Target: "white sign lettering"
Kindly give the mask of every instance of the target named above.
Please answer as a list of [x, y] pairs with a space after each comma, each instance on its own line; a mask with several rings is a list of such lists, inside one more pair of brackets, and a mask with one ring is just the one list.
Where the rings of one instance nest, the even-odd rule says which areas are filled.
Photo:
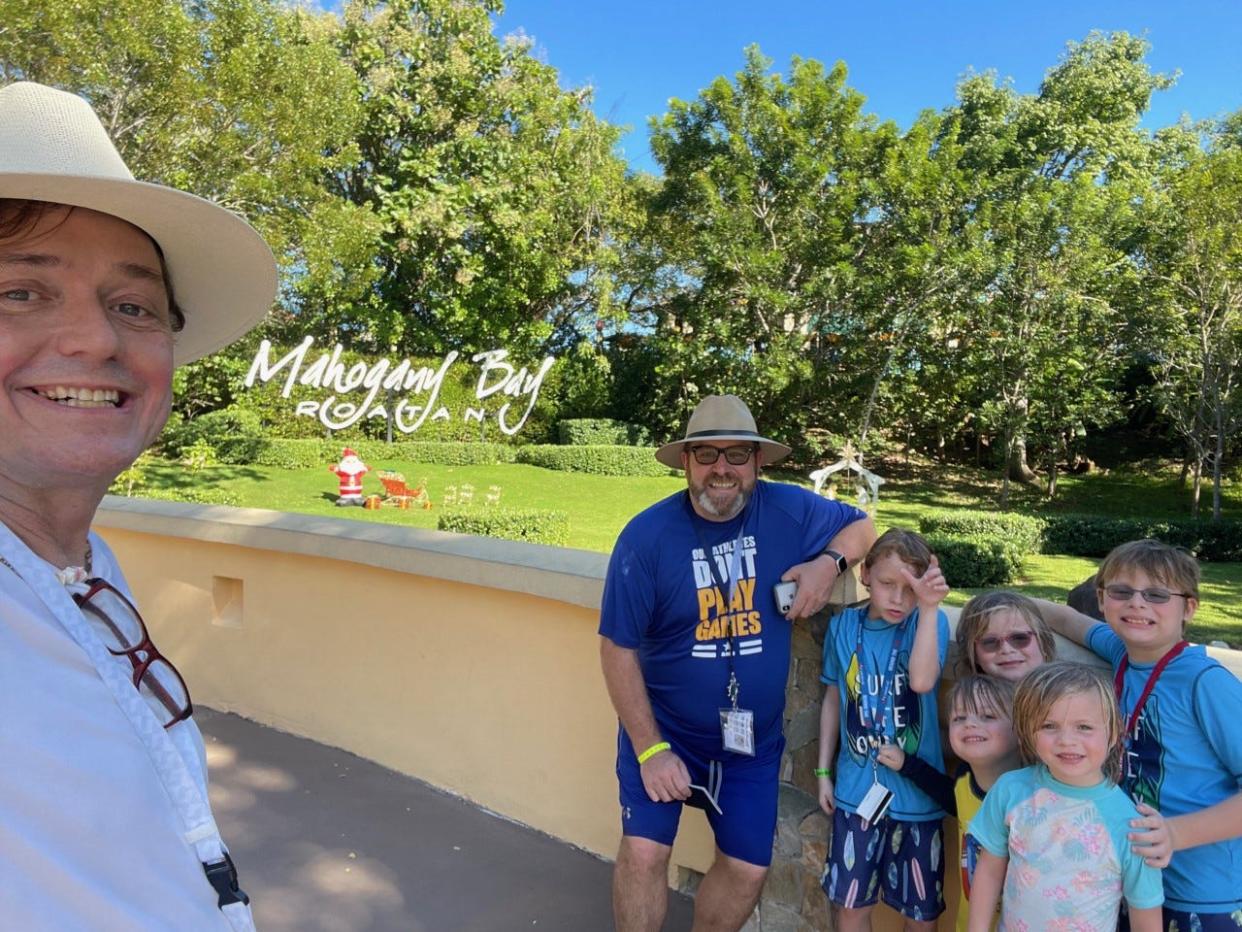
[[[317, 417], [324, 426], [334, 430], [347, 428], [365, 417], [390, 417], [387, 399], [397, 392], [404, 396], [394, 404], [391, 413], [394, 426], [404, 433], [414, 433], [427, 421], [450, 420], [453, 416], [438, 400], [447, 373], [460, 354], [451, 350], [437, 368], [415, 366], [406, 358], [395, 364], [386, 358], [369, 365], [361, 361], [347, 367], [341, 359], [343, 348], [340, 344], [305, 365], [315, 338], [307, 335], [297, 347], [273, 362], [271, 342], [263, 339], [244, 382], [247, 388], [285, 375], [281, 396], [288, 399], [296, 386], [314, 387], [332, 393], [321, 400], [298, 401], [295, 415]], [[526, 422], [534, 408], [544, 379], [556, 359], [547, 356], [534, 373], [524, 366], [516, 369], [507, 359], [508, 351], [501, 349], [475, 354], [470, 361], [479, 364], [479, 375], [475, 390], [475, 400], [480, 402], [496, 394], [510, 398], [496, 412], [497, 426], [506, 435], [515, 435]], [[466, 407], [462, 420], [483, 422], [488, 413], [485, 407]], [[339, 397], [351, 393], [365, 393], [361, 400], [346, 400]], [[382, 389], [386, 400], [377, 400]]]

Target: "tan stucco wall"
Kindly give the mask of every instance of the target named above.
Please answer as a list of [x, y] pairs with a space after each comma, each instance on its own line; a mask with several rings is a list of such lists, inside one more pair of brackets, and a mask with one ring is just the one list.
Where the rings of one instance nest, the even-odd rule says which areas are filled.
[[[616, 721], [599, 673], [597, 615], [606, 558], [599, 554], [261, 511], [108, 498], [95, 526], [115, 551], [160, 647], [184, 673], [195, 701], [359, 754], [606, 857], [614, 856], [620, 835], [614, 771]], [[675, 864], [703, 871], [710, 865], [713, 845], [701, 813], [688, 810], [674, 855]], [[240, 586], [240, 619], [234, 601]]]

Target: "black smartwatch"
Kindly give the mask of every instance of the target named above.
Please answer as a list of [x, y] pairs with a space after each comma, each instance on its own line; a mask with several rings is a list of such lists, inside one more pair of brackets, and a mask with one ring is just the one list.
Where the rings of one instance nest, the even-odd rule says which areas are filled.
[[828, 555], [835, 563], [838, 570], [838, 575], [844, 575], [849, 569], [849, 562], [843, 554], [830, 548], [825, 548], [820, 555]]

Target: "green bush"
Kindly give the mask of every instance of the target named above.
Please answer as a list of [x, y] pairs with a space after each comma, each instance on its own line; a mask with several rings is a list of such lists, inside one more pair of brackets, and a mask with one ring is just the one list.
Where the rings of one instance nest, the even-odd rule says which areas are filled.
[[[378, 461], [396, 461], [454, 466], [477, 465], [492, 465], [515, 462], [518, 457], [518, 448], [503, 443], [467, 442], [404, 441], [390, 444], [380, 441], [360, 441], [349, 444], [365, 462]], [[344, 444], [337, 442], [334, 458], [328, 462], [334, 462]]]
[[947, 581], [953, 588], [979, 588], [1006, 585], [1016, 577], [1021, 569], [1022, 555], [1018, 548], [1003, 538], [980, 534], [965, 537], [954, 537], [936, 534], [927, 536], [927, 541], [937, 558]]
[[170, 419], [159, 439], [159, 446], [163, 454], [170, 459], [179, 459], [186, 450], [198, 444], [207, 444], [215, 448], [222, 438], [231, 437], [262, 439], [265, 433], [259, 415], [236, 405], [203, 414], [191, 420]]
[[332, 439], [291, 439], [237, 436], [230, 436], [216, 442], [216, 451], [220, 462], [235, 465], [258, 465], [293, 469], [330, 465], [338, 461], [344, 447], [351, 447], [366, 463], [394, 461], [446, 465], [490, 465], [516, 461], [518, 448], [498, 443], [469, 443], [408, 441], [390, 444], [381, 441]]
[[1190, 550], [1199, 560], [1207, 562], [1233, 562], [1242, 560], [1242, 520], [1224, 520], [1217, 522], [1187, 519], [1118, 518], [1086, 514], [1048, 515], [1045, 519], [1044, 553], [1092, 557], [1102, 557], [1118, 545], [1132, 540], [1152, 538]]
[[935, 534], [956, 537], [973, 537], [980, 536], [995, 537], [1010, 542], [1022, 555], [1040, 553], [1043, 539], [1044, 523], [1040, 518], [1017, 514], [1000, 512], [943, 511], [924, 514], [919, 521], [920, 530], [924, 535]]
[[554, 470], [578, 472], [601, 475], [626, 476], [667, 476], [671, 471], [654, 459], [654, 449], [643, 447], [600, 445], [577, 446], [532, 445], [518, 448], [517, 461]]
[[569, 538], [569, 521], [566, 513], [552, 510], [488, 508], [484, 509], [466, 509], [442, 512], [437, 523], [438, 529], [468, 534], [559, 546], [565, 546]]
[[614, 445], [645, 446], [651, 443], [650, 434], [644, 426], [606, 418], [578, 418], [562, 420], [558, 425], [558, 443], [562, 445]]

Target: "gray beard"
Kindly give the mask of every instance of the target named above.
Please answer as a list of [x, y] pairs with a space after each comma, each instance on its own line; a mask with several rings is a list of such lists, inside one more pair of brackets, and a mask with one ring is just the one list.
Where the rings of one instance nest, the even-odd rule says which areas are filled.
[[740, 490], [738, 494], [733, 501], [733, 506], [729, 508], [727, 512], [720, 511], [711, 499], [707, 487], [698, 496], [698, 502], [703, 511], [722, 520], [728, 520], [740, 513], [744, 508], [748, 500], [748, 493]]

